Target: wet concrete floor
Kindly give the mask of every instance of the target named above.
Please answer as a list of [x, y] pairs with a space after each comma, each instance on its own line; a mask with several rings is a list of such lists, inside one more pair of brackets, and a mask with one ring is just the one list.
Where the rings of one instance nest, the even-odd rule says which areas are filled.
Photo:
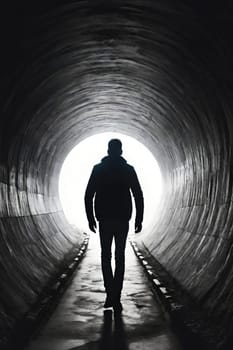
[[126, 271], [122, 297], [122, 301], [124, 309], [121, 316], [114, 314], [111, 309], [104, 312], [103, 305], [105, 299], [105, 295], [100, 266], [100, 252], [98, 235], [92, 234], [86, 255], [78, 267], [72, 282], [62, 297], [59, 304], [48, 321], [39, 331], [29, 344], [26, 350], [150, 350], [180, 350], [182, 349], [177, 338], [169, 326], [169, 322], [165, 317], [160, 307], [156, 302], [154, 297], [150, 289], [148, 280], [129, 243], [127, 241], [126, 258]]

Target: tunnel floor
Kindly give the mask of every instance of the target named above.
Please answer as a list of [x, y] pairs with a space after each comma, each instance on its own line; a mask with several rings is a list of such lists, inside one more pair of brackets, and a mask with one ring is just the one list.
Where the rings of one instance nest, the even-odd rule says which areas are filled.
[[31, 340], [26, 349], [27, 350], [90, 350], [94, 349], [103, 350], [108, 349], [127, 350], [145, 350], [149, 349], [160, 350], [178, 350], [182, 349], [178, 339], [169, 326], [169, 322], [165, 316], [160, 306], [156, 301], [151, 290], [146, 276], [133, 251], [128, 241], [126, 251], [126, 271], [122, 299], [124, 309], [121, 316], [114, 314], [111, 309], [104, 311], [103, 306], [105, 297], [100, 266], [100, 253], [98, 243], [98, 236], [92, 236], [90, 240], [88, 249], [85, 257], [79, 266], [69, 287], [61, 298], [60, 302], [54, 312], [48, 320]]

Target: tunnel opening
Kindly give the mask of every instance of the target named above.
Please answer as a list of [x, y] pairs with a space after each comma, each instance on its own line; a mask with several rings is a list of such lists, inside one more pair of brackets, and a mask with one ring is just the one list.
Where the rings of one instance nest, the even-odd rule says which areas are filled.
[[[91, 171], [94, 165], [100, 162], [103, 157], [107, 155], [107, 145], [109, 140], [113, 138], [117, 138], [121, 140], [123, 144], [123, 156], [129, 164], [133, 165], [137, 173], [144, 193], [145, 211], [143, 225], [143, 232], [151, 231], [153, 227], [158, 219], [159, 204], [162, 195], [163, 187], [162, 175], [158, 163], [150, 151], [140, 142], [128, 135], [119, 133], [115, 132], [102, 133], [91, 136], [82, 141], [72, 149], [65, 159], [60, 172], [59, 179], [59, 194], [62, 207], [68, 221], [77, 227], [80, 231], [89, 232], [84, 205], [84, 194]], [[134, 231], [134, 225], [135, 209], [133, 205], [133, 213], [130, 228], [130, 232]]]

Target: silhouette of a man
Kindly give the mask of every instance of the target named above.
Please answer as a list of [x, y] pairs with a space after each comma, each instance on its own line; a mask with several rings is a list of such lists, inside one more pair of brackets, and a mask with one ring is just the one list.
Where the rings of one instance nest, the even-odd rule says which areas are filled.
[[[100, 163], [94, 166], [85, 193], [85, 207], [90, 230], [96, 233], [96, 218], [99, 223], [99, 228], [101, 251], [101, 263], [105, 289], [107, 295], [104, 306], [106, 308], [113, 307], [115, 311], [122, 312], [122, 305], [120, 301], [125, 269], [125, 249], [130, 220], [132, 213], [132, 204], [131, 191], [134, 198], [136, 210], [135, 229], [135, 233], [141, 232], [142, 227], [144, 204], [142, 191], [135, 171], [133, 167], [127, 163], [125, 159], [121, 156], [122, 152], [122, 144], [120, 140], [116, 139], [111, 139], [108, 144], [108, 156], [104, 157]], [[111, 249], [113, 238], [115, 239], [115, 271], [113, 275], [111, 263]], [[94, 200], [94, 210], [93, 207], [93, 198]]]

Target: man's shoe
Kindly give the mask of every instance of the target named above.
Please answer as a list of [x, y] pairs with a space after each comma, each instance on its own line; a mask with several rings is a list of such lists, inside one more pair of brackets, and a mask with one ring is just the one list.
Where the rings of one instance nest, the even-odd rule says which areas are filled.
[[113, 306], [114, 312], [119, 313], [121, 313], [123, 309], [123, 307], [120, 301], [118, 301], [114, 303]]

